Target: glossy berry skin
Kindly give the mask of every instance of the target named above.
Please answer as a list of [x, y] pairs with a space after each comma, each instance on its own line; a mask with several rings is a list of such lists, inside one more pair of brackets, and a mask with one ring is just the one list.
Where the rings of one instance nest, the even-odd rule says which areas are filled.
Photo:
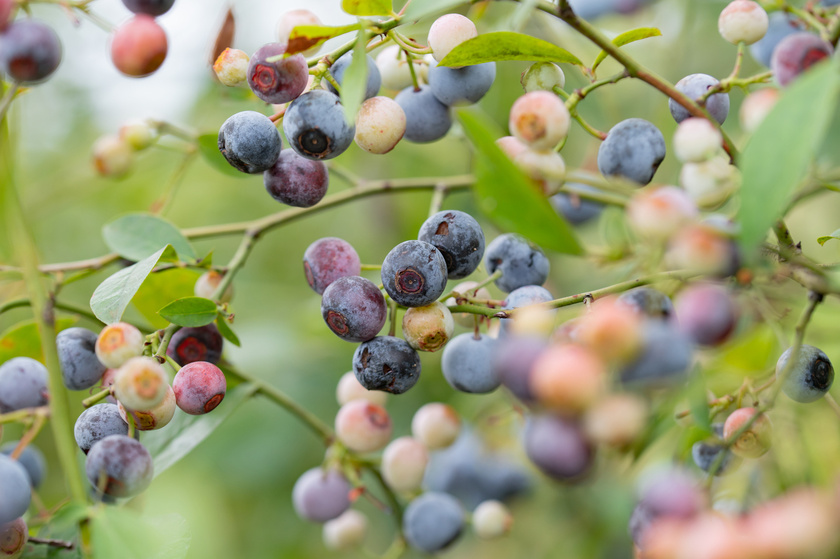
[[490, 62], [458, 68], [445, 67], [437, 65], [429, 69], [428, 78], [428, 84], [434, 95], [440, 102], [447, 106], [464, 105], [476, 103], [487, 93], [494, 82], [496, 74], [495, 62]]
[[351, 451], [362, 453], [380, 450], [386, 446], [391, 437], [393, 426], [390, 416], [384, 408], [365, 400], [354, 400], [342, 406], [336, 415], [335, 422], [336, 437]]
[[798, 32], [802, 30], [788, 14], [782, 11], [770, 13], [767, 32], [761, 39], [750, 45], [750, 53], [755, 60], [766, 67], [770, 67], [772, 54], [778, 44], [787, 36]]
[[435, 553], [451, 545], [460, 535], [463, 529], [465, 517], [463, 508], [455, 498], [446, 493], [428, 492], [413, 500], [405, 509], [402, 529], [407, 541], [412, 547], [427, 553]]
[[165, 371], [155, 358], [149, 357], [137, 357], [130, 360], [119, 369], [114, 380], [113, 391], [118, 401], [128, 409], [134, 411], [150, 410], [158, 406], [165, 398], [169, 389], [168, 379]]
[[168, 45], [166, 34], [153, 17], [145, 14], [138, 14], [118, 27], [114, 32], [111, 41], [111, 58], [116, 68], [125, 75], [133, 77], [143, 77], [156, 71], [163, 63], [167, 55]]
[[470, 39], [477, 37], [478, 33], [475, 24], [468, 18], [459, 14], [445, 14], [434, 21], [428, 32], [428, 43], [431, 48], [434, 59], [439, 62], [453, 49], [460, 44]]
[[223, 338], [215, 324], [211, 323], [201, 327], [193, 327], [181, 328], [173, 335], [167, 348], [167, 355], [174, 359], [179, 365], [184, 366], [195, 361], [205, 361], [216, 365], [221, 357], [223, 346]]
[[135, 14], [145, 14], [153, 16], [159, 16], [170, 10], [174, 4], [175, 0], [122, 0], [125, 7]]
[[441, 363], [441, 369], [446, 380], [455, 389], [463, 392], [481, 394], [491, 392], [500, 386], [501, 381], [493, 366], [493, 355], [497, 340], [486, 335], [481, 335], [477, 337], [472, 333], [464, 333], [455, 337], [444, 347]]
[[[604, 204], [581, 198], [572, 194], [561, 192], [552, 196], [549, 200], [552, 206], [557, 213], [561, 215], [570, 223], [574, 225], [579, 225], [591, 220], [600, 215], [603, 210]], [[593, 186], [577, 183], [566, 183], [571, 187], [577, 189], [596, 193], [601, 192]]]
[[503, 385], [522, 401], [527, 403], [536, 400], [531, 388], [532, 366], [546, 348], [548, 343], [540, 337], [528, 336], [508, 336], [500, 339], [497, 343], [493, 360], [493, 366]]
[[403, 109], [392, 99], [382, 96], [375, 96], [363, 102], [356, 117], [356, 129], [354, 139], [357, 145], [369, 153], [382, 154], [390, 152], [403, 137], [406, 130], [406, 118]]
[[343, 340], [351, 342], [365, 342], [375, 337], [384, 326], [387, 316], [387, 306], [384, 298], [378, 287], [368, 279], [357, 276], [346, 276], [338, 279], [330, 284], [324, 292], [321, 304], [321, 314], [328, 327]]
[[817, 36], [807, 32], [799, 32], [785, 37], [774, 50], [771, 59], [770, 67], [778, 84], [784, 88], [802, 73], [815, 64], [830, 56], [833, 52], [832, 46]]
[[674, 308], [671, 299], [662, 292], [647, 286], [642, 286], [630, 290], [620, 295], [617, 300], [618, 304], [623, 304], [642, 316], [665, 320], [669, 320], [674, 318]]
[[317, 294], [322, 294], [330, 284], [341, 277], [352, 276], [359, 276], [361, 272], [361, 263], [357, 252], [347, 241], [334, 237], [325, 237], [314, 242], [307, 247], [303, 257], [303, 266], [308, 284]]
[[[802, 345], [798, 357], [782, 383], [782, 391], [792, 400], [802, 403], [809, 403], [821, 399], [828, 391], [833, 383], [834, 377], [834, 369], [829, 359], [825, 353], [816, 347], [808, 345]], [[776, 380], [781, 380], [792, 354], [794, 348], [790, 347], [782, 354], [776, 364]]]
[[[706, 74], [699, 73], [689, 75], [681, 79], [675, 84], [675, 88], [691, 99], [696, 101], [705, 94], [708, 89], [717, 85], [719, 81], [715, 78]], [[721, 124], [725, 121], [729, 111], [730, 102], [728, 93], [715, 93], [706, 100], [705, 107], [714, 119]], [[689, 111], [670, 98], [668, 107], [674, 119], [679, 123], [691, 117]]]
[[495, 281], [495, 285], [503, 291], [509, 293], [518, 288], [528, 285], [541, 285], [547, 280], [550, 268], [549, 262], [542, 250], [525, 238], [517, 234], [510, 233], [499, 236], [488, 245], [485, 254], [485, 264], [489, 273], [493, 274], [498, 270], [502, 270], [502, 276]]
[[316, 205], [326, 194], [329, 183], [329, 176], [327, 168], [323, 162], [309, 159], [299, 155], [292, 149], [283, 149], [274, 165], [264, 172], [264, 186], [271, 197], [281, 203], [296, 207], [306, 208]]
[[381, 277], [385, 290], [391, 298], [399, 304], [408, 307], [426, 306], [437, 300], [445, 291], [447, 280], [447, 265], [443, 254], [432, 244], [417, 240], [410, 240], [399, 244], [390, 251], [382, 263]]
[[[0, 36], [0, 73], [6, 74], [14, 80], [27, 84], [33, 84], [47, 79], [57, 68], [62, 58], [62, 47], [58, 36], [52, 28], [41, 21], [30, 19], [20, 19], [10, 23]], [[0, 27], [4, 26], [4, 21]]]
[[227, 161], [235, 168], [240, 171], [252, 174], [264, 172], [272, 168], [280, 155], [282, 147], [282, 141], [279, 133], [273, 122], [263, 114], [252, 111], [243, 111], [233, 115], [226, 120], [220, 128], [218, 140], [218, 148]]
[[728, 291], [720, 286], [698, 284], [685, 289], [676, 300], [676, 308], [677, 320], [680, 330], [696, 343], [702, 345], [711, 346], [720, 344], [728, 339], [736, 326], [738, 315], [736, 305]]
[[0, 557], [7, 559], [17, 559], [21, 557], [29, 537], [28, 532], [28, 528], [25, 522], [22, 518], [18, 518], [10, 522], [4, 524], [0, 524]]
[[63, 380], [66, 387], [71, 390], [82, 390], [90, 388], [100, 381], [106, 369], [96, 356], [95, 347], [98, 336], [93, 332], [84, 328], [75, 327], [60, 331], [56, 338], [56, 343]]
[[105, 403], [93, 406], [84, 411], [77, 419], [74, 428], [74, 436], [78, 446], [86, 454], [99, 441], [110, 435], [127, 435], [129, 428], [122, 416], [116, 404]]
[[31, 499], [31, 489], [29, 477], [24, 467], [17, 461], [13, 460], [5, 455], [0, 455], [0, 494], [3, 498], [0, 502], [0, 524], [8, 523], [22, 516], [29, 507]]
[[282, 55], [286, 52], [286, 45], [282, 43], [268, 43], [257, 50], [249, 60], [247, 75], [248, 84], [256, 96], [267, 103], [282, 104], [291, 101], [301, 95], [306, 88], [309, 76], [307, 63], [303, 55], [299, 54], [283, 57], [275, 62], [267, 62], [267, 58]]
[[[381, 75], [375, 61], [370, 55], [366, 55], [367, 75], [364, 98], [366, 100], [376, 96], [380, 89], [381, 85]], [[353, 51], [343, 54], [328, 70], [340, 87], [343, 83], [344, 74], [352, 61]], [[325, 80], [327, 90], [337, 95], [338, 93], [334, 87], [329, 82]]]
[[[740, 462], [737, 456], [724, 447], [722, 439], [723, 435], [723, 423], [717, 423], [712, 426], [715, 434], [715, 439], [708, 441], [699, 441], [693, 444], [691, 450], [692, 458], [698, 468], [708, 473], [715, 467], [715, 476], [722, 476], [735, 470]], [[725, 453], [723, 458], [719, 458], [721, 453]]]
[[692, 362], [693, 356], [693, 346], [691, 342], [685, 335], [672, 325], [658, 320], [649, 320], [642, 324], [642, 349], [638, 356], [621, 371], [620, 376], [622, 383], [647, 387], [667, 385], [683, 379]]
[[322, 523], [338, 517], [350, 508], [350, 502], [349, 494], [352, 488], [344, 476], [339, 471], [330, 469], [326, 471], [317, 466], [307, 471], [299, 477], [294, 486], [292, 494], [292, 500], [295, 511], [302, 519], [314, 522]]
[[338, 96], [325, 90], [311, 90], [298, 97], [288, 107], [283, 120], [283, 129], [291, 147], [300, 155], [306, 158], [317, 160], [330, 159], [342, 154], [354, 140], [355, 126], [347, 124], [342, 106]]
[[542, 472], [558, 481], [574, 481], [585, 475], [592, 466], [594, 458], [594, 450], [583, 434], [579, 426], [572, 420], [552, 415], [539, 415], [531, 418], [526, 425], [523, 436], [524, 445], [527, 456]]
[[92, 486], [100, 493], [113, 497], [129, 497], [139, 494], [149, 486], [153, 478], [153, 465], [151, 456], [144, 446], [136, 440], [123, 435], [110, 435], [96, 443], [88, 453], [85, 464], [85, 469], [87, 477]]
[[448, 279], [462, 279], [471, 274], [478, 266], [484, 254], [485, 248], [485, 240], [483, 231], [477, 221], [467, 213], [456, 210], [445, 210], [437, 213], [426, 220], [421, 227], [418, 236], [418, 240], [431, 244], [440, 251], [446, 263]]
[[396, 394], [401, 394], [413, 387], [419, 378], [421, 371], [420, 359], [416, 351], [403, 339], [391, 336], [380, 336], [359, 345], [354, 353], [353, 360], [353, 371], [360, 384], [369, 390], [380, 390]]
[[615, 125], [609, 132], [606, 139], [599, 147], [597, 161], [599, 171], [606, 177], [622, 177], [645, 186], [651, 181], [655, 173], [666, 154], [666, 147], [664, 137], [657, 127], [645, 120], [638, 118], [630, 118]]
[[413, 86], [405, 87], [394, 99], [403, 110], [406, 118], [406, 130], [404, 136], [406, 140], [416, 143], [427, 143], [435, 141], [446, 135], [452, 125], [452, 118], [448, 106], [440, 102], [434, 95], [429, 86], [423, 85], [416, 91]]
[[509, 116], [509, 129], [514, 136], [534, 150], [541, 151], [551, 150], [567, 135], [571, 119], [570, 114], [563, 101], [552, 92], [544, 91], [533, 91], [521, 96], [516, 100], [511, 108]]
[[49, 401], [47, 383], [48, 374], [47, 370], [39, 361], [26, 357], [15, 357], [0, 365], [0, 413], [7, 413], [26, 408], [38, 407], [47, 405]]
[[461, 431], [461, 420], [456, 410], [449, 405], [437, 402], [432, 402], [423, 405], [415, 413], [411, 422], [411, 430], [413, 437], [421, 442], [430, 450], [438, 450], [448, 447], [455, 442]]
[[[41, 484], [46, 475], [47, 462], [43, 454], [38, 448], [29, 443], [17, 459], [21, 466], [25, 469], [31, 484], [32, 488], [38, 488]], [[17, 446], [20, 441], [10, 441], [0, 446], [0, 454], [11, 457]]]
[[178, 407], [187, 413], [193, 415], [199, 415], [210, 412], [220, 404], [226, 393], [226, 380], [222, 371], [212, 363], [200, 361], [188, 364], [180, 369], [174, 378], [172, 386]]

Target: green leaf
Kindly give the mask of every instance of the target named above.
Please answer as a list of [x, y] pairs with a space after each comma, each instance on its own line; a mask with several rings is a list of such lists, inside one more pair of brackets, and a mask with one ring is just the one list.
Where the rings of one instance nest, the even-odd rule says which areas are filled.
[[493, 126], [486, 115], [466, 109], [458, 110], [458, 116], [467, 136], [476, 148], [476, 183], [475, 190], [479, 206], [490, 219], [494, 221], [503, 229], [519, 233], [543, 248], [569, 254], [581, 254], [581, 249], [570, 226], [555, 212], [546, 198], [534, 183], [508, 158], [494, 142]]
[[199, 152], [207, 163], [218, 171], [226, 175], [241, 178], [249, 177], [249, 174], [239, 171], [229, 164], [218, 148], [218, 133], [209, 133], [198, 136], [197, 140]]
[[131, 303], [150, 324], [153, 328], [160, 329], [167, 327], [168, 322], [158, 314], [158, 310], [174, 300], [194, 296], [194, 286], [201, 272], [184, 268], [173, 268], [149, 275], [132, 299]]
[[492, 61], [511, 60], [563, 63], [582, 65], [581, 61], [572, 54], [564, 49], [546, 41], [528, 35], [511, 32], [494, 32], [482, 34], [459, 45], [446, 55], [439, 65], [460, 67], [484, 63]]
[[167, 245], [155, 253], [129, 267], [122, 269], [106, 279], [95, 290], [89, 302], [94, 315], [106, 324], [111, 324], [119, 321], [128, 305], [147, 277], [161, 259], [175, 255], [171, 245]]
[[834, 232], [827, 236], [822, 236], [817, 239], [818, 243], [822, 246], [828, 241], [832, 239], [836, 239], [840, 240], [840, 229], [834, 231]]
[[241, 343], [238, 337], [231, 328], [226, 320], [222, 316], [218, 316], [215, 321], [218, 329], [223, 338], [234, 344], [235, 346], [240, 347]]
[[342, 26], [317, 26], [309, 25], [292, 28], [286, 49], [286, 54], [292, 54], [302, 52], [321, 44], [330, 39], [350, 32], [359, 30], [362, 26], [358, 23]]
[[212, 300], [194, 296], [189, 296], [173, 301], [158, 311], [160, 316], [172, 323], [185, 327], [198, 327], [207, 325], [214, 321], [217, 315], [217, 306]]
[[357, 16], [385, 16], [390, 15], [393, 11], [393, 7], [392, 0], [342, 0], [341, 6], [342, 10], [349, 14]]
[[740, 168], [743, 176], [739, 217], [741, 228], [740, 242], [743, 254], [748, 258], [755, 257], [755, 247], [765, 239], [769, 227], [777, 220], [788, 199], [807, 172], [832, 120], [840, 91], [840, 75], [836, 61], [820, 63], [802, 75], [790, 85], [750, 139], [740, 158]]
[[257, 392], [258, 388], [253, 384], [245, 383], [228, 390], [224, 398], [217, 408], [208, 414], [196, 416], [187, 414], [178, 409], [166, 429], [144, 432], [143, 437], [143, 443], [153, 456], [155, 476], [159, 475], [184, 457], [208, 437], [211, 433], [241, 405]]
[[146, 213], [134, 213], [119, 218], [103, 227], [103, 237], [107, 246], [114, 252], [125, 258], [136, 262], [145, 258], [157, 251], [160, 247], [168, 244], [172, 246], [183, 261], [194, 261], [197, 256], [192, 246], [175, 225], [157, 216]]
[[403, 17], [403, 22], [416, 21], [430, 15], [442, 12], [448, 12], [458, 6], [468, 3], [468, 0], [413, 0], [405, 11]]
[[[35, 321], [29, 320], [11, 326], [0, 335], [0, 365], [13, 357], [28, 357], [43, 362], [44, 358], [40, 336]], [[64, 318], [56, 320], [56, 332], [61, 331], [72, 326], [77, 322], [77, 318]]]
[[[647, 28], [639, 28], [627, 31], [614, 38], [612, 42], [615, 46], [620, 47], [630, 43], [652, 37], [661, 36], [661, 32], [658, 28], [651, 27]], [[590, 70], [594, 72], [601, 63], [607, 58], [608, 54], [602, 50], [597, 56]]]
[[695, 374], [688, 390], [688, 398], [691, 415], [695, 421], [697, 426], [706, 431], [711, 431], [711, 420], [707, 398], [706, 386], [701, 374]]
[[365, 34], [360, 32], [352, 53], [352, 60], [344, 74], [341, 87], [341, 101], [344, 109], [346, 122], [351, 125], [355, 125], [355, 118], [359, 108], [364, 99], [368, 74]]
[[182, 559], [186, 557], [191, 543], [191, 536], [186, 520], [178, 514], [143, 514], [126, 507], [109, 506], [99, 508], [91, 520], [91, 534], [94, 559], [112, 559], [118, 557], [122, 559]]

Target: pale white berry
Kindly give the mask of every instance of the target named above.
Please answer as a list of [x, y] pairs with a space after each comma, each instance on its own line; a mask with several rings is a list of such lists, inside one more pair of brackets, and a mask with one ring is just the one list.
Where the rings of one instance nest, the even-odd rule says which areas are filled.
[[459, 14], [446, 14], [437, 19], [432, 25], [428, 34], [428, 43], [431, 48], [434, 59], [440, 61], [456, 47], [470, 39], [477, 37], [478, 33], [475, 24], [468, 18]]
[[338, 403], [342, 406], [353, 400], [364, 400], [380, 406], [384, 406], [387, 399], [387, 393], [379, 390], [369, 390], [359, 383], [352, 371], [344, 374], [340, 379], [337, 386], [336, 395]]
[[487, 539], [497, 538], [506, 534], [510, 531], [513, 523], [513, 518], [506, 506], [500, 502], [495, 500], [490, 500], [480, 503], [473, 513], [472, 522], [475, 532], [480, 538]]
[[534, 150], [543, 151], [552, 150], [568, 133], [571, 117], [565, 104], [556, 94], [545, 91], [533, 91], [525, 94], [516, 100], [511, 109], [509, 117], [509, 129], [514, 136]]
[[356, 117], [355, 140], [356, 144], [366, 151], [376, 154], [384, 154], [392, 150], [402, 138], [406, 129], [406, 117], [402, 108], [392, 99], [382, 96], [376, 96], [363, 102]]
[[674, 135], [673, 142], [675, 153], [678, 159], [683, 162], [700, 162], [708, 159], [720, 151], [723, 140], [722, 133], [706, 119], [693, 117], [685, 120], [680, 123]]
[[366, 516], [361, 512], [354, 509], [349, 509], [336, 518], [328, 521], [323, 526], [323, 540], [326, 547], [333, 550], [349, 550], [358, 547], [362, 542], [367, 531], [368, 522]]
[[434, 450], [448, 447], [456, 440], [460, 432], [461, 426], [460, 418], [454, 408], [446, 404], [433, 402], [426, 404], [417, 410], [412, 420], [411, 427], [412, 435], [429, 449]]
[[679, 229], [696, 218], [698, 212], [696, 204], [684, 190], [674, 186], [664, 186], [656, 188], [643, 190], [633, 196], [630, 200], [627, 207], [627, 218], [632, 229], [642, 237], [665, 240]]
[[751, 0], [734, 0], [721, 12], [718, 22], [719, 32], [724, 39], [734, 44], [741, 42], [749, 45], [758, 41], [766, 34], [769, 23], [768, 13], [757, 3]]
[[401, 437], [391, 442], [384, 450], [382, 457], [381, 469], [384, 480], [393, 489], [397, 491], [412, 491], [420, 488], [429, 459], [426, 447], [419, 441], [411, 437]]

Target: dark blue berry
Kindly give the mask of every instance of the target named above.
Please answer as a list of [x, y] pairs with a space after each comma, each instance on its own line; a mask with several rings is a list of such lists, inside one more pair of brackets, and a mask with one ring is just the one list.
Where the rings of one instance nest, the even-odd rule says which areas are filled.
[[75, 327], [61, 331], [56, 338], [56, 344], [60, 365], [65, 386], [71, 390], [84, 390], [92, 387], [100, 381], [106, 370], [106, 366], [99, 361], [95, 352], [95, 346], [98, 334], [84, 328]]
[[470, 393], [486, 393], [491, 392], [500, 386], [501, 381], [493, 365], [493, 361], [496, 339], [483, 335], [476, 336], [472, 333], [465, 333], [457, 336], [448, 342], [444, 348], [441, 363], [441, 367], [444, 377], [451, 386], [457, 390]]
[[153, 464], [151, 456], [144, 446], [136, 440], [123, 435], [109, 435], [92, 446], [86, 458], [85, 468], [88, 480], [97, 491], [113, 497], [129, 497], [139, 494], [149, 486], [153, 478]]
[[428, 81], [429, 87], [436, 98], [445, 105], [450, 106], [475, 103], [483, 97], [493, 84], [496, 74], [495, 62], [486, 62], [486, 63], [456, 68], [436, 66], [430, 68], [428, 74]]
[[14, 80], [28, 84], [36, 83], [46, 79], [55, 71], [61, 61], [62, 49], [58, 36], [52, 28], [44, 23], [33, 19], [20, 19], [11, 23], [0, 36], [0, 74], [6, 74]]
[[26, 408], [45, 406], [48, 402], [48, 391], [47, 387], [48, 371], [39, 361], [26, 357], [17, 357], [11, 359], [0, 366], [0, 413], [6, 413]]
[[[503, 309], [509, 310], [535, 304], [545, 303], [554, 299], [551, 293], [546, 289], [538, 285], [527, 285], [518, 288], [510, 292], [503, 302]], [[500, 320], [500, 337], [509, 334], [512, 319], [504, 318]]]
[[485, 240], [483, 232], [477, 221], [467, 213], [455, 210], [448, 210], [437, 213], [426, 220], [421, 227], [417, 239], [431, 244], [439, 250], [445, 260], [449, 279], [462, 279], [471, 274], [478, 266], [483, 256], [485, 248]]
[[141, 14], [147, 14], [153, 16], [159, 16], [167, 12], [174, 4], [174, 0], [123, 0], [123, 3], [127, 9], [134, 13]]
[[[36, 488], [40, 486], [46, 474], [46, 460], [42, 452], [30, 443], [21, 453], [17, 460], [26, 471], [32, 487]], [[20, 441], [10, 441], [0, 447], [0, 454], [7, 456], [11, 456]]]
[[272, 121], [264, 115], [253, 111], [244, 111], [233, 115], [224, 122], [220, 129], [218, 141], [218, 148], [228, 162], [238, 170], [251, 174], [264, 172], [274, 165], [281, 152], [282, 142], [279, 132]]
[[174, 359], [179, 365], [183, 366], [196, 361], [205, 361], [216, 365], [221, 357], [223, 346], [223, 339], [215, 324], [211, 323], [201, 327], [182, 328], [177, 331], [173, 335], [167, 348], [167, 355]]
[[488, 245], [485, 254], [485, 260], [488, 272], [492, 274], [500, 269], [503, 275], [495, 281], [496, 286], [503, 291], [508, 293], [520, 287], [528, 285], [539, 285], [545, 282], [549, 274], [550, 266], [549, 261], [541, 249], [520, 235], [510, 233], [499, 236]]
[[412, 85], [401, 91], [394, 99], [404, 111], [406, 118], [406, 128], [404, 139], [416, 143], [428, 143], [439, 139], [446, 135], [452, 124], [452, 118], [448, 106], [440, 102], [434, 95], [428, 86], [422, 86], [417, 91]]
[[[549, 199], [554, 210], [565, 218], [570, 223], [574, 225], [580, 225], [600, 215], [604, 207], [602, 203], [596, 202], [578, 197], [572, 194], [562, 192], [554, 195]], [[589, 185], [577, 183], [566, 183], [566, 185], [577, 189], [597, 193], [601, 192], [596, 188]]]
[[121, 416], [117, 404], [103, 403], [92, 407], [86, 410], [77, 418], [74, 428], [74, 436], [78, 446], [86, 455], [95, 443], [111, 435], [128, 435], [128, 424]]
[[670, 384], [683, 379], [693, 360], [693, 346], [689, 339], [671, 323], [655, 320], [648, 320], [642, 326], [642, 350], [635, 360], [624, 368], [620, 374], [621, 381], [628, 384], [638, 384], [644, 386], [657, 386]]
[[284, 149], [273, 166], [264, 173], [264, 184], [267, 191], [274, 199], [284, 204], [296, 207], [308, 208], [315, 205], [323, 198], [327, 191], [329, 182], [328, 170], [323, 162], [304, 158], [291, 149]]
[[670, 298], [662, 292], [650, 287], [642, 286], [630, 290], [620, 295], [618, 298], [619, 303], [626, 306], [642, 316], [667, 320], [674, 318], [674, 308]]
[[[707, 90], [717, 85], [719, 81], [714, 77], [704, 74], [692, 74], [678, 81], [675, 88], [691, 99], [696, 101], [705, 94]], [[710, 96], [705, 103], [705, 107], [714, 119], [721, 124], [725, 121], [729, 111], [730, 102], [728, 93], [717, 93]], [[691, 116], [689, 111], [670, 98], [668, 107], [674, 119], [679, 123]]]
[[717, 423], [712, 425], [712, 427], [716, 438], [706, 441], [698, 441], [692, 445], [692, 457], [696, 465], [702, 470], [707, 473], [711, 471], [714, 466], [716, 469], [714, 475], [721, 476], [731, 472], [735, 469], [740, 462], [739, 458], [732, 453], [729, 449], [725, 447], [723, 440], [723, 423]]
[[460, 535], [464, 526], [465, 514], [459, 502], [453, 497], [446, 493], [429, 492], [417, 497], [406, 507], [403, 518], [403, 533], [411, 546], [427, 553], [435, 553], [451, 545]]
[[389, 296], [399, 304], [408, 307], [426, 306], [437, 300], [445, 291], [447, 280], [447, 267], [445, 259], [439, 250], [429, 243], [417, 240], [410, 240], [399, 244], [389, 252], [382, 264], [381, 277], [384, 287]]
[[649, 184], [666, 154], [666, 147], [664, 137], [657, 127], [644, 119], [632, 118], [623, 121], [614, 126], [609, 132], [606, 138], [599, 148], [597, 160], [599, 171], [606, 177], [622, 177], [643, 185]]
[[[377, 95], [381, 86], [381, 77], [379, 69], [374, 60], [370, 55], [366, 55], [367, 71], [368, 69], [364, 100], [368, 99]], [[339, 57], [337, 61], [330, 67], [329, 71], [337, 83], [342, 87], [344, 75], [352, 60], [353, 52], [349, 52]], [[329, 82], [325, 80], [328, 90], [334, 94], [338, 93], [333, 86]]]
[[376, 336], [384, 325], [387, 317], [387, 308], [385, 300], [379, 288], [371, 281], [359, 276], [346, 276], [333, 281], [324, 291], [321, 306], [322, 317], [333, 332], [344, 340], [352, 342], [362, 342], [370, 340]]
[[283, 127], [285, 135], [291, 146], [298, 154], [306, 158], [318, 160], [334, 158], [344, 152], [354, 140], [355, 126], [347, 123], [344, 110], [337, 95], [325, 90], [313, 90], [303, 94], [290, 104], [283, 119]]
[[391, 336], [381, 336], [365, 342], [358, 346], [353, 357], [353, 370], [357, 380], [368, 390], [380, 390], [396, 394], [404, 393], [412, 387], [419, 379], [421, 368], [420, 358], [415, 350], [403, 339]]

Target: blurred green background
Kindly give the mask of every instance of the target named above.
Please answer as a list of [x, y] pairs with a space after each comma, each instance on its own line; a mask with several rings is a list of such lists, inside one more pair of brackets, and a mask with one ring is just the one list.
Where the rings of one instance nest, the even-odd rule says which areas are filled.
[[[272, 111], [242, 91], [229, 90], [211, 80], [206, 53], [221, 20], [222, 4], [199, 6], [203, 18], [191, 22], [187, 13], [171, 23], [178, 30], [190, 29], [193, 46], [186, 60], [175, 32], [168, 56], [190, 66], [186, 98], [177, 79], [161, 83], [155, 102], [166, 98], [168, 86], [182, 107], [153, 114], [130, 91], [134, 83], [106, 65], [84, 63], [72, 48], [106, 47], [102, 32], [86, 24], [75, 30], [54, 7], [37, 6], [36, 15], [55, 22], [65, 43], [65, 62], [73, 72], [36, 88], [15, 103], [10, 120], [16, 148], [18, 187], [44, 262], [64, 262], [106, 254], [101, 227], [124, 213], [149, 210], [166, 192], [182, 158], [175, 140], [138, 155], [132, 174], [121, 181], [96, 176], [89, 156], [92, 143], [133, 117], [169, 118], [175, 124], [200, 133], [215, 132], [228, 116], [243, 109]], [[307, 286], [300, 263], [306, 246], [321, 236], [339, 236], [353, 244], [364, 263], [377, 264], [396, 243], [415, 237], [428, 212], [431, 192], [377, 196], [330, 209], [275, 230], [262, 238], [235, 282], [234, 325], [243, 347], [226, 346], [225, 357], [239, 368], [272, 383], [330, 424], [338, 407], [334, 395], [337, 379], [350, 368], [354, 346], [331, 335], [320, 316], [320, 298]], [[285, 411], [260, 397], [245, 404], [185, 459], [161, 475], [135, 504], [151, 513], [180, 513], [193, 533], [189, 557], [339, 557], [322, 546], [320, 526], [297, 519], [289, 495], [297, 476], [324, 459], [323, 445]], [[595, 472], [578, 487], [566, 487], [547, 480], [527, 465], [517, 439], [524, 417], [505, 391], [479, 397], [454, 392], [441, 377], [438, 354], [422, 354], [422, 380], [407, 394], [388, 400], [397, 436], [408, 434], [411, 416], [424, 402], [449, 402], [487, 438], [488, 444], [520, 460], [535, 482], [530, 494], [512, 503], [515, 524], [509, 538], [483, 543], [470, 533], [442, 555], [448, 557], [632, 557], [626, 525], [633, 503], [633, 483], [644, 464], [660, 460], [684, 460], [697, 432], [663, 421], [663, 435], [638, 463], [610, 450], [601, 453]], [[775, 448], [763, 460], [750, 462], [714, 489], [717, 496], [752, 503], [804, 482], [831, 484], [840, 464], [840, 432], [836, 416], [823, 404], [795, 407], [785, 399], [774, 412]], [[736, 49], [718, 36], [716, 23], [725, 1], [661, 0], [630, 16], [608, 16], [597, 21], [610, 35], [639, 26], [658, 26], [664, 35], [625, 48], [672, 82], [697, 71], [724, 78], [731, 71]], [[773, 365], [805, 300], [802, 289], [783, 280], [766, 286], [778, 324], [769, 322], [746, 304], [737, 341], [698, 359], [708, 386], [719, 394], [738, 388], [745, 375], [762, 376]], [[183, 228], [249, 220], [284, 209], [264, 192], [261, 176], [228, 177], [197, 158], [186, 172], [163, 216]], [[383, 157], [352, 147], [334, 162], [365, 178], [439, 176], [470, 172], [470, 149], [457, 125], [444, 140], [426, 146], [403, 143]], [[580, 105], [583, 117], [603, 131], [624, 118], [641, 117], [658, 124], [669, 143], [675, 127], [664, 97], [645, 84], [627, 81], [598, 91]], [[817, 245], [816, 238], [838, 228], [838, 196], [824, 195], [797, 208], [788, 222], [805, 253], [823, 262], [838, 261], [838, 242]], [[552, 274], [547, 286], [557, 298], [627, 280], [627, 265], [599, 266], [587, 260], [551, 254]], [[273, 37], [266, 30], [294, 3], [237, 2], [238, 31], [233, 46], [250, 52]], [[518, 79], [527, 63], [499, 62], [496, 83], [479, 105], [505, 130], [509, 107], [522, 92]], [[521, 31], [555, 42], [589, 62], [598, 50], [546, 14], [534, 12], [523, 21]], [[835, 334], [837, 303], [833, 299], [820, 308], [805, 340], [840, 359], [840, 342]], [[562, 154], [569, 169], [595, 170], [596, 141], [574, 125]], [[467, 9], [482, 31], [509, 29], [518, 4], [492, 1]], [[39, 497], [50, 507], [66, 495], [48, 429], [36, 441], [48, 456], [51, 470]], [[378, 554], [387, 547], [394, 529], [392, 520], [362, 501], [358, 502], [371, 521], [366, 550]], [[60, 300], [84, 307], [105, 272], [65, 287]], [[449, 194], [443, 206], [471, 212], [483, 224], [488, 242], [500, 232], [479, 214], [470, 192]], [[196, 241], [200, 254], [213, 250], [214, 263], [224, 264], [237, 248], [238, 236]], [[742, 146], [745, 139], [736, 117], [744, 93], [735, 90], [725, 130]], [[326, 24], [342, 22], [337, 0], [313, 7]], [[675, 184], [680, 165], [668, 156], [654, 181]], [[23, 287], [15, 281], [0, 277], [0, 303], [20, 297]], [[26, 308], [0, 315], [0, 332], [30, 318]], [[603, 233], [597, 223], [579, 230], [588, 246], [604, 246]], [[658, 394], [654, 398], [662, 417], [670, 416], [680, 396]], [[577, 70], [566, 66], [567, 92], [586, 83]], [[413, 27], [410, 34], [423, 43], [430, 18]], [[333, 175], [329, 192], [342, 191], [351, 185]], [[743, 74], [756, 73], [762, 69], [747, 55]], [[618, 68], [610, 61], [603, 63], [599, 75], [608, 76]], [[82, 394], [73, 394], [73, 414], [80, 414]], [[12, 426], [3, 433], [4, 442], [20, 435]], [[754, 302], [759, 295], [745, 290], [743, 300]], [[131, 308], [129, 317], [142, 323], [146, 320]], [[94, 329], [98, 326], [82, 317], [78, 324]], [[0, 261], [10, 262], [6, 242]], [[363, 273], [378, 282], [378, 272]], [[563, 310], [569, 318], [581, 309]]]

